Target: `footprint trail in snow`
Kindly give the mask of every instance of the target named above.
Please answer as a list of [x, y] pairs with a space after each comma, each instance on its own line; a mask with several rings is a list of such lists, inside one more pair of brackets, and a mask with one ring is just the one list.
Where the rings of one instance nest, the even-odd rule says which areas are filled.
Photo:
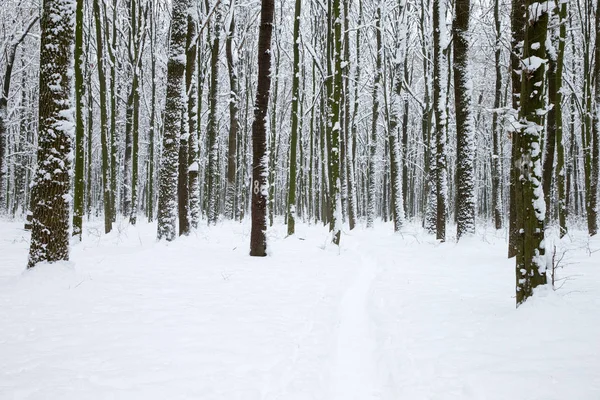
[[338, 330], [336, 357], [333, 367], [331, 400], [361, 400], [378, 399], [380, 394], [380, 388], [377, 382], [377, 373], [376, 362], [374, 354], [376, 346], [370, 330], [370, 320], [367, 307], [371, 285], [376, 276], [376, 267], [373, 263], [363, 260], [361, 267], [353, 281], [346, 291], [342, 299], [340, 309], [340, 324]]

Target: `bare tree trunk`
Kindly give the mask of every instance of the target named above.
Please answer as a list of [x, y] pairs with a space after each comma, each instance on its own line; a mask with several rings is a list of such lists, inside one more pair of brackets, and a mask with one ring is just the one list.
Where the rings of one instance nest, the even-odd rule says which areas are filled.
[[71, 92], [72, 88], [71, 71], [73, 62], [74, 28], [76, 3], [71, 0], [69, 5], [65, 0], [45, 0], [41, 20], [39, 126], [38, 165], [34, 181], [33, 210], [33, 220], [28, 263], [27, 267], [31, 268], [41, 262], [54, 262], [69, 259], [70, 207], [70, 184], [71, 155], [75, 132], [74, 122], [71, 107], [72, 103]]
[[382, 55], [381, 14], [381, 4], [377, 9], [375, 18], [376, 40], [376, 62], [374, 74], [373, 94], [372, 121], [369, 144], [369, 166], [367, 199], [367, 227], [373, 227], [376, 212], [375, 207], [376, 195], [375, 170], [378, 136], [377, 131], [379, 111], [379, 98], [380, 84], [382, 73]]
[[297, 165], [296, 152], [298, 145], [299, 118], [298, 111], [300, 99], [299, 93], [300, 73], [300, 43], [299, 39], [300, 31], [301, 0], [296, 0], [295, 5], [295, 12], [293, 38], [293, 58], [292, 96], [291, 127], [290, 146], [289, 177], [287, 213], [287, 231], [288, 235], [294, 235], [295, 231], [296, 207], [296, 193]]
[[454, 70], [454, 78], [457, 149], [456, 169], [457, 187], [457, 213], [456, 217], [457, 225], [457, 241], [464, 235], [475, 233], [475, 173], [474, 169], [475, 155], [474, 130], [472, 111], [471, 86], [471, 81], [468, 57], [468, 40], [470, 12], [470, 0], [455, 0], [455, 12], [453, 28], [454, 60], [453, 64]]
[[188, 99], [187, 110], [187, 116], [188, 125], [187, 129], [188, 141], [188, 159], [186, 163], [186, 172], [188, 181], [189, 203], [189, 222], [192, 228], [197, 229], [201, 215], [200, 204], [199, 169], [200, 162], [199, 157], [199, 138], [197, 133], [198, 127], [198, 106], [197, 57], [198, 47], [195, 40], [197, 33], [196, 25], [197, 20], [192, 9], [188, 16], [187, 34], [186, 43], [187, 54], [186, 73], [186, 91]]
[[208, 179], [207, 210], [208, 224], [216, 224], [218, 218], [217, 199], [219, 195], [218, 186], [218, 150], [217, 129], [218, 131], [217, 118], [218, 90], [219, 58], [221, 14], [220, 6], [216, 4], [215, 18], [212, 37], [211, 60], [211, 76], [209, 96], [210, 111], [207, 130], [208, 136], [208, 164], [207, 171]]
[[186, 48], [187, 18], [189, 6], [189, 0], [173, 0], [172, 5], [172, 20], [168, 62], [167, 67], [167, 87], [165, 109], [163, 143], [163, 150], [159, 175], [158, 223], [157, 239], [171, 241], [176, 238], [178, 165], [178, 157], [181, 127], [181, 115], [184, 103], [183, 95], [184, 91], [184, 79], [186, 59]]
[[105, 233], [109, 233], [112, 229], [113, 215], [113, 209], [112, 202], [113, 196], [111, 180], [111, 169], [109, 161], [109, 154], [108, 139], [109, 135], [108, 126], [108, 116], [107, 111], [108, 105], [106, 91], [107, 93], [104, 58], [102, 28], [102, 17], [100, 11], [100, 0], [94, 0], [94, 15], [96, 35], [97, 58], [99, 86], [100, 100], [100, 129], [102, 160], [102, 176], [103, 194], [104, 216]]
[[[546, 270], [544, 238], [545, 205], [542, 184], [542, 167], [540, 143], [540, 136], [543, 131], [545, 103], [543, 86], [545, 73], [544, 63], [538, 62], [546, 58], [546, 43], [549, 3], [539, 3], [534, 0], [526, 0], [527, 9], [523, 53], [521, 60], [522, 74], [519, 121], [522, 128], [517, 132], [520, 157], [512, 160], [518, 177], [515, 188], [516, 226], [518, 234], [516, 260], [516, 302], [518, 306], [531, 296], [535, 287], [546, 283]], [[533, 46], [534, 42], [540, 45]]]
[[434, 74], [433, 91], [434, 112], [436, 125], [435, 136], [435, 146], [436, 150], [435, 159], [435, 186], [436, 208], [436, 238], [441, 241], [445, 241], [446, 235], [446, 211], [447, 189], [446, 143], [446, 121], [445, 102], [446, 104], [445, 83], [443, 73], [444, 57], [441, 40], [441, 32], [444, 27], [444, 6], [442, 0], [433, 0], [433, 44], [434, 48], [433, 55]]
[[494, 223], [497, 230], [502, 229], [502, 200], [501, 177], [500, 139], [500, 127], [498, 121], [498, 111], [501, 105], [502, 89], [501, 38], [502, 33], [501, 28], [500, 5], [500, 0], [494, 0], [494, 17], [496, 41], [495, 42], [495, 70], [496, 74], [495, 85], [494, 111], [492, 117], [492, 139], [493, 143], [492, 158], [492, 207], [494, 215]]
[[269, 102], [269, 94], [271, 83], [271, 41], [273, 26], [274, 0], [261, 0], [261, 17], [258, 46], [258, 77], [253, 126], [252, 127], [253, 156], [252, 183], [252, 221], [250, 251], [250, 256], [266, 256], [267, 245], [266, 236], [267, 222], [266, 218], [268, 162], [267, 149], [266, 120]]
[[237, 139], [239, 128], [238, 114], [239, 110], [239, 94], [237, 68], [236, 62], [237, 56], [233, 41], [235, 29], [235, 21], [234, 0], [232, 0], [231, 11], [232, 15], [226, 42], [226, 52], [229, 76], [230, 90], [229, 110], [230, 114], [230, 122], [228, 142], [227, 184], [226, 190], [225, 209], [225, 214], [226, 218], [234, 219], [235, 215], [236, 182], [237, 160]]

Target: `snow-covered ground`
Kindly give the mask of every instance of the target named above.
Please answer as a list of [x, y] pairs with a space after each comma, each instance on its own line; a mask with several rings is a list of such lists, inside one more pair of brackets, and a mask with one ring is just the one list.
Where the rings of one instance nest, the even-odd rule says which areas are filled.
[[325, 228], [300, 225], [298, 236], [286, 239], [282, 225], [270, 232], [270, 256], [262, 259], [248, 257], [249, 225], [225, 222], [169, 244], [155, 242], [155, 225], [124, 226], [107, 236], [100, 236], [100, 226], [87, 229], [83, 242], [74, 246], [70, 263], [43, 265], [25, 272], [28, 238], [20, 223], [0, 222], [0, 399], [212, 399], [235, 400], [308, 399], [341, 400], [399, 399], [600, 400], [600, 238], [589, 240], [579, 233], [558, 244], [557, 259], [568, 249], [561, 262], [559, 290], [545, 288], [516, 311], [514, 304], [514, 260], [507, 260], [504, 235], [481, 227], [476, 237], [440, 245], [413, 225], [394, 236], [389, 225], [380, 224], [373, 230], [360, 229], [343, 235], [341, 251], [329, 246]]

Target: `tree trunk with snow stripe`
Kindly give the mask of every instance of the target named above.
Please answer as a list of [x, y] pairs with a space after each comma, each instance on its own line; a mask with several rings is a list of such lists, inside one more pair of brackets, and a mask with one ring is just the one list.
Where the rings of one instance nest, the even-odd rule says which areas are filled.
[[443, 0], [433, 0], [433, 70], [433, 96], [435, 123], [435, 186], [436, 208], [436, 238], [441, 241], [445, 241], [446, 235], [446, 211], [447, 197], [446, 134], [446, 93], [444, 69], [443, 38], [442, 34], [445, 33], [445, 9]]
[[186, 73], [186, 90], [188, 102], [187, 105], [187, 117], [188, 125], [187, 129], [188, 139], [188, 158], [186, 172], [188, 181], [189, 201], [189, 222], [192, 228], [197, 228], [199, 223], [201, 213], [200, 206], [199, 163], [199, 138], [197, 133], [198, 125], [198, 110], [197, 61], [197, 56], [198, 46], [195, 40], [197, 35], [196, 24], [197, 24], [196, 11], [194, 8], [190, 8], [188, 19], [186, 45], [187, 52]]
[[455, 13], [453, 27], [453, 42], [454, 48], [453, 57], [456, 123], [457, 151], [456, 165], [457, 191], [457, 240], [467, 234], [473, 234], [475, 230], [475, 178], [474, 163], [475, 157], [474, 128], [472, 111], [470, 66], [468, 54], [469, 50], [469, 43], [468, 36], [470, 13], [470, 0], [455, 0]]
[[267, 222], [266, 218], [268, 189], [267, 185], [268, 165], [266, 123], [269, 101], [269, 94], [271, 82], [271, 42], [273, 26], [274, 6], [274, 0], [262, 0], [261, 7], [261, 15], [258, 46], [258, 78], [252, 132], [253, 155], [252, 182], [251, 188], [252, 196], [251, 202], [252, 220], [250, 250], [250, 256], [266, 256], [267, 245], [266, 236]]
[[71, 172], [75, 124], [72, 106], [72, 98], [73, 52], [76, 4], [74, 0], [44, 0], [41, 22], [40, 70], [39, 85], [40, 90], [39, 107], [38, 164], [34, 179], [33, 200], [33, 217], [28, 266], [30, 268], [41, 262], [54, 262], [69, 259], [70, 214], [71, 198]]
[[158, 223], [157, 239], [171, 241], [175, 239], [177, 234], [177, 207], [178, 159], [181, 125], [181, 114], [184, 103], [184, 76], [186, 65], [186, 45], [187, 19], [189, 4], [189, 0], [174, 0], [172, 4], [172, 18], [169, 57], [167, 65], [167, 86], [164, 121], [164, 130], [162, 143], [163, 147], [160, 165], [159, 178]]
[[513, 160], [517, 179], [515, 189], [516, 225], [518, 236], [516, 243], [516, 302], [518, 306], [531, 296], [535, 288], [546, 283], [546, 267], [544, 237], [545, 204], [542, 185], [542, 166], [540, 141], [544, 126], [545, 103], [544, 90], [547, 28], [551, 2], [540, 3], [535, 1], [526, 0], [527, 8], [525, 34], [523, 45], [519, 124], [518, 137], [517, 141], [520, 148], [520, 157]]

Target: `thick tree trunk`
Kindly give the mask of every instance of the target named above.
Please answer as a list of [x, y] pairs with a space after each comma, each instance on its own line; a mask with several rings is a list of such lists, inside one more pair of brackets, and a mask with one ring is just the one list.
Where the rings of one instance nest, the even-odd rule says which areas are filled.
[[74, 0], [45, 0], [41, 20], [39, 124], [38, 155], [38, 165], [34, 181], [33, 210], [33, 220], [28, 265], [28, 269], [41, 262], [54, 262], [69, 259], [70, 200], [70, 181], [71, 157], [74, 138], [74, 122], [71, 108], [72, 104], [71, 93], [71, 70], [73, 63], [73, 53], [76, 4]]
[[328, 22], [333, 25], [333, 56], [334, 72], [329, 102], [330, 122], [330, 136], [329, 140], [330, 144], [329, 158], [331, 190], [330, 197], [330, 230], [332, 237], [332, 243], [339, 246], [341, 237], [341, 228], [342, 224], [341, 209], [340, 153], [340, 126], [342, 79], [342, 27], [341, 4], [340, 0], [333, 0], [331, 20]]
[[521, 58], [522, 74], [519, 121], [522, 128], [517, 133], [521, 156], [513, 161], [517, 178], [515, 187], [516, 225], [518, 232], [516, 259], [516, 301], [517, 307], [533, 294], [533, 289], [546, 283], [546, 269], [544, 239], [545, 204], [543, 195], [540, 138], [543, 131], [545, 103], [543, 86], [545, 77], [546, 41], [548, 21], [548, 3], [540, 3], [530, 0], [526, 0], [527, 14], [522, 60]]
[[273, 26], [274, 0], [261, 0], [261, 18], [258, 45], [258, 79], [253, 123], [252, 128], [253, 155], [252, 182], [251, 188], [252, 192], [252, 221], [250, 251], [250, 256], [266, 256], [267, 245], [266, 236], [267, 223], [266, 219], [268, 162], [267, 149], [266, 120], [269, 102], [269, 94], [271, 83], [271, 41]]
[[457, 202], [457, 241], [464, 235], [475, 233], [475, 173], [474, 168], [475, 154], [474, 129], [472, 112], [471, 81], [468, 57], [469, 46], [468, 37], [470, 13], [470, 0], [456, 0], [453, 30], [454, 58], [453, 62], [455, 99], [457, 150], [456, 168]]
[[[511, 12], [511, 30], [512, 34], [511, 51], [511, 76], [512, 80], [511, 93], [513, 113], [517, 113], [519, 106], [519, 100], [521, 92], [521, 79], [520, 75], [521, 67], [521, 61], [522, 43], [524, 39], [526, 22], [525, 17], [526, 13], [525, 0], [513, 0]], [[510, 165], [509, 209], [508, 256], [510, 258], [517, 256], [517, 242], [519, 235], [516, 223], [517, 214], [515, 189], [518, 177], [516, 174], [514, 162]], [[516, 160], [521, 157], [518, 133], [512, 132], [512, 142], [511, 159]]]
[[186, 48], [187, 18], [189, 6], [189, 0], [173, 0], [172, 5], [172, 19], [169, 52], [169, 57], [167, 65], [167, 87], [165, 107], [163, 142], [163, 150], [159, 175], [158, 227], [157, 236], [158, 240], [165, 239], [170, 242], [176, 238], [177, 202], [178, 157], [181, 126], [181, 115], [184, 103], [183, 95], [184, 87], [184, 78], [186, 62]]

